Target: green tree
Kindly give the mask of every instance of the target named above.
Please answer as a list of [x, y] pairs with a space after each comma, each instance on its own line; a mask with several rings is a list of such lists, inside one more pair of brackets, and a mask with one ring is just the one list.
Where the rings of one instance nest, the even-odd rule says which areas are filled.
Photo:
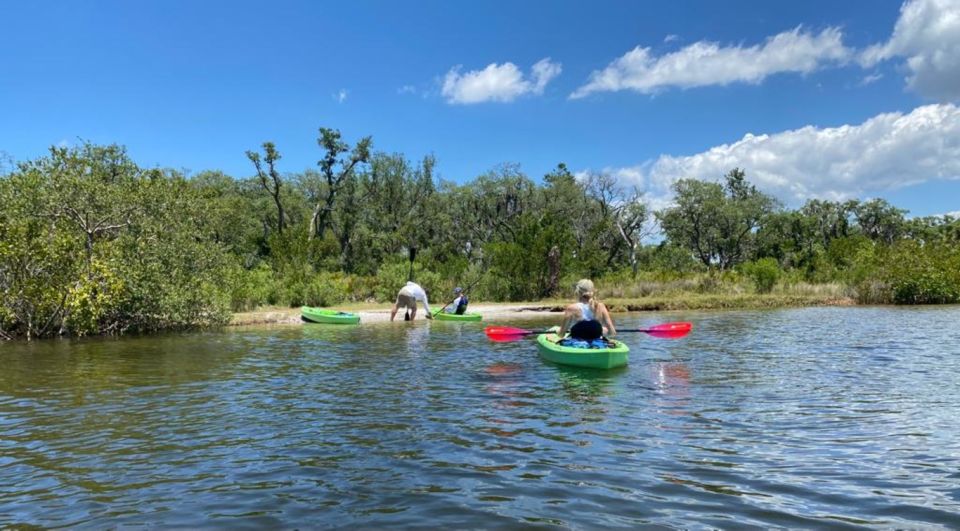
[[0, 180], [0, 233], [4, 245], [0, 246], [0, 329], [4, 336], [22, 335], [29, 338], [55, 334], [121, 333], [130, 330], [150, 330], [221, 323], [227, 318], [222, 275], [228, 254], [215, 242], [207, 199], [178, 173], [155, 169], [143, 170], [135, 165], [121, 146], [100, 146], [87, 143], [75, 148], [52, 148], [49, 156], [21, 164], [14, 173]]
[[264, 190], [268, 192], [274, 201], [277, 211], [277, 232], [282, 234], [286, 223], [283, 204], [281, 198], [282, 178], [275, 166], [276, 162], [282, 158], [282, 156], [273, 143], [268, 141], [262, 144], [264, 152], [263, 162], [268, 166], [265, 172], [258, 152], [246, 151], [246, 156], [253, 164], [255, 168], [259, 182]]
[[735, 168], [725, 176], [725, 185], [692, 179], [678, 180], [673, 187], [676, 205], [656, 213], [662, 228], [668, 239], [688, 249], [706, 266], [725, 270], [749, 258], [755, 242], [755, 232], [761, 224], [777, 207], [776, 201], [758, 190], [746, 181], [744, 171]]
[[858, 225], [862, 233], [872, 240], [889, 245], [904, 235], [906, 226], [904, 215], [906, 211], [893, 206], [883, 199], [874, 199], [869, 201], [857, 204], [853, 209]]
[[[351, 149], [349, 145], [341, 139], [341, 134], [339, 130], [321, 127], [318, 145], [324, 150], [324, 156], [318, 163], [324, 186], [314, 199], [314, 205], [309, 234], [310, 238], [321, 237], [327, 228], [332, 215], [336, 196], [347, 180], [351, 178], [354, 170], [358, 164], [365, 163], [369, 160], [372, 141], [371, 137], [364, 137]], [[347, 159], [341, 157], [349, 152]]]

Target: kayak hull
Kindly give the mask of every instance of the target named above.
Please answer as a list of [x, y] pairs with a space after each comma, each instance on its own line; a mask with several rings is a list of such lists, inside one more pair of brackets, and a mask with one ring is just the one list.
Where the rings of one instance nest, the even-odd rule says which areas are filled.
[[616, 347], [600, 349], [587, 349], [562, 346], [555, 343], [558, 338], [557, 334], [541, 334], [537, 336], [538, 347], [541, 357], [551, 362], [562, 365], [601, 369], [610, 369], [625, 366], [628, 360], [629, 348], [622, 342], [614, 340]]
[[437, 320], [468, 322], [477, 322], [482, 320], [482, 315], [477, 313], [451, 314], [440, 311], [433, 316]]
[[301, 315], [304, 320], [315, 323], [330, 324], [357, 324], [361, 321], [359, 315], [352, 313], [313, 307], [303, 306], [301, 309]]

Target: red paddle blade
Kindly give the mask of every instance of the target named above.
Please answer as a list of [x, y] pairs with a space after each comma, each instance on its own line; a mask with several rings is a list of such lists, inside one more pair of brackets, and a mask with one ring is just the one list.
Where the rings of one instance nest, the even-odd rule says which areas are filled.
[[485, 328], [485, 333], [489, 335], [522, 335], [531, 333], [530, 330], [511, 327], [499, 326], [489, 326]]
[[511, 342], [523, 339], [530, 336], [522, 335], [489, 335], [487, 338], [494, 342]]
[[652, 336], [660, 338], [675, 339], [685, 336], [692, 330], [692, 324], [688, 322], [673, 322], [656, 325], [647, 329], [640, 330]]
[[532, 331], [524, 329], [500, 326], [487, 326], [484, 331], [486, 335], [492, 339], [500, 337], [517, 338], [532, 333]]
[[656, 332], [689, 332], [692, 328], [692, 324], [688, 322], [672, 322], [670, 323], [665, 323], [653, 326], [644, 330], [644, 331], [649, 333]]

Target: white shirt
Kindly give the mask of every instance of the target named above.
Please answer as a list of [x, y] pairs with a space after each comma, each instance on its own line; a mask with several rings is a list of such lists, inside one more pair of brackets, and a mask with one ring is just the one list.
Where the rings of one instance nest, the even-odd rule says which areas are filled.
[[580, 307], [581, 311], [581, 320], [584, 321], [594, 320], [595, 318], [593, 311], [588, 303], [578, 303]]
[[417, 301], [419, 301], [423, 303], [425, 309], [428, 313], [432, 313], [429, 307], [428, 302], [427, 295], [424, 289], [419, 285], [409, 280], [404, 287], [400, 291], [401, 294], [412, 297]]
[[461, 300], [463, 296], [459, 295], [451, 304], [444, 308], [444, 313], [454, 313], [459, 305]]

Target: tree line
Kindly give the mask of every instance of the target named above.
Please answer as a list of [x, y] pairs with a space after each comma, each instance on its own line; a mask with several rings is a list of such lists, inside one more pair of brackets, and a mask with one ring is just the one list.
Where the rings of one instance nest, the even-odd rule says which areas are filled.
[[574, 278], [589, 277], [624, 283], [701, 275], [733, 282], [747, 282], [759, 292], [784, 282], [843, 282], [863, 302], [933, 303], [960, 302], [960, 221], [947, 216], [916, 218], [880, 199], [842, 202], [814, 200], [792, 210], [752, 186], [743, 170], [733, 169], [718, 183], [683, 178], [674, 184], [675, 204], [653, 213], [638, 190], [626, 188], [607, 173], [574, 174], [562, 163], [536, 181], [514, 164], [503, 164], [462, 184], [437, 178], [433, 156], [413, 162], [401, 154], [376, 151], [370, 136], [349, 144], [336, 129], [319, 129], [317, 166], [300, 172], [284, 167], [281, 150], [270, 141], [246, 153], [252, 176], [237, 178], [212, 170], [189, 176], [171, 169], [138, 167], [122, 146], [86, 143], [73, 147], [53, 147], [45, 157], [0, 166], [0, 338], [135, 332], [223, 324], [233, 312], [269, 305], [330, 305], [349, 301], [390, 300], [410, 274], [437, 298], [456, 285], [472, 285], [475, 298], [490, 300], [529, 300], [564, 295]]

